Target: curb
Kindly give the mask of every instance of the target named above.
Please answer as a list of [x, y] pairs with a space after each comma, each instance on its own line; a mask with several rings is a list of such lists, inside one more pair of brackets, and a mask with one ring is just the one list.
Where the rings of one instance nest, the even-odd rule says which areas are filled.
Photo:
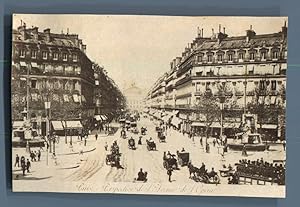
[[78, 168], [80, 165], [76, 165], [74, 166], [61, 168], [58, 168], [59, 170], [72, 169]]
[[[72, 152], [72, 153], [58, 154], [56, 155], [70, 155], [79, 154], [79, 152]], [[96, 148], [93, 148], [93, 149], [85, 151], [82, 152], [85, 153], [91, 152], [96, 150]]]

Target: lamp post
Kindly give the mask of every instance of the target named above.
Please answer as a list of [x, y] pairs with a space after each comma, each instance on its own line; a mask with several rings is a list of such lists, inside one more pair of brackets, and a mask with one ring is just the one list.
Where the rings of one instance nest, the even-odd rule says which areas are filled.
[[49, 149], [50, 147], [50, 154], [51, 152], [51, 147], [50, 132], [50, 124], [49, 111], [51, 106], [51, 102], [47, 101], [45, 103], [46, 114], [47, 120], [47, 124], [46, 128], [47, 134], [46, 132], [47, 136], [46, 135], [47, 139], [47, 144], [49, 144], [49, 147], [47, 145], [47, 158], [46, 161], [48, 166], [48, 157]]
[[222, 92], [219, 98], [220, 100], [220, 107], [221, 113], [220, 117], [221, 123], [220, 134], [220, 138], [222, 138], [223, 134], [223, 111], [224, 109], [225, 95], [223, 91]]

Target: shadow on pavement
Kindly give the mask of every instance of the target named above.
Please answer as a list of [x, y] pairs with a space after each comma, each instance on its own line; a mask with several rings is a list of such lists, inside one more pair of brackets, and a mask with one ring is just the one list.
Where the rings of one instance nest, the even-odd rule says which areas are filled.
[[25, 175], [24, 177], [22, 173], [18, 174], [13, 174], [13, 180], [38, 180], [36, 181], [41, 180], [43, 180], [51, 178], [52, 176], [43, 177], [37, 178], [39, 177], [30, 177], [30, 175]]

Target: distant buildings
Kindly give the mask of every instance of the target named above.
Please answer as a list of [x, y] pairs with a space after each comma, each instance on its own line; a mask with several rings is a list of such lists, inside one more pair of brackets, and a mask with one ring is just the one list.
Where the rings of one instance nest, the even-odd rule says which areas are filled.
[[[176, 58], [170, 63], [171, 70], [167, 73], [163, 74], [148, 93], [146, 104], [152, 111], [162, 117], [167, 114], [178, 116], [175, 122], [181, 130], [188, 132], [197, 131], [205, 126], [199, 110], [196, 110], [196, 106], [205, 92], [210, 91], [216, 96], [219, 97], [220, 87], [226, 88], [225, 97], [228, 101], [224, 102], [224, 123], [225, 133], [230, 134], [230, 128], [237, 128], [241, 122], [243, 113], [255, 113], [254, 106], [260, 104], [271, 110], [280, 106], [285, 109], [285, 96], [287, 61], [287, 28], [285, 24], [279, 33], [267, 34], [257, 34], [251, 27], [246, 32], [245, 36], [240, 36], [230, 37], [225, 31], [224, 27], [222, 32], [220, 25], [218, 34], [212, 31], [212, 37], [203, 37], [203, 29], [198, 31], [198, 35], [194, 41], [186, 47], [181, 57]], [[275, 138], [284, 136], [282, 131], [284, 130], [285, 126], [280, 119], [278, 114], [271, 115], [267, 113], [258, 116], [260, 128]], [[215, 132], [220, 133], [220, 123], [216, 122], [211, 126]], [[234, 117], [236, 124], [226, 127], [226, 122]], [[235, 117], [231, 116], [235, 113]]]
[[[37, 27], [26, 28], [25, 22], [15, 30], [13, 30], [12, 45], [12, 117], [13, 121], [26, 119], [30, 121], [33, 127], [41, 130], [41, 133], [45, 135], [47, 118], [48, 117], [52, 120], [80, 120], [84, 123], [93, 118], [95, 114], [99, 111], [96, 107], [96, 102], [99, 109], [95, 91], [110, 91], [102, 94], [102, 112], [110, 116], [111, 110], [117, 110], [116, 103], [117, 99], [123, 96], [106, 74], [101, 74], [94, 70], [94, 63], [86, 56], [86, 47], [76, 34], [59, 34], [51, 33], [49, 28], [40, 33]], [[110, 108], [108, 111], [104, 108]]]
[[145, 94], [142, 89], [138, 87], [134, 84], [133, 84], [122, 92], [126, 98], [127, 102], [127, 109], [129, 109], [131, 111], [137, 111], [141, 112], [144, 108], [145, 106], [144, 102]]

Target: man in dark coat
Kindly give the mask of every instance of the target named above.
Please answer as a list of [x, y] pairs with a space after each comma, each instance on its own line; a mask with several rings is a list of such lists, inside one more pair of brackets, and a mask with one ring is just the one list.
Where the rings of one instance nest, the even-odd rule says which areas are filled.
[[15, 165], [13, 166], [17, 167], [15, 166], [20, 167], [20, 159], [17, 153], [15, 163]]
[[170, 166], [167, 171], [169, 182], [173, 182], [171, 180], [172, 172], [172, 168]]
[[29, 159], [27, 159], [26, 168], [28, 174], [30, 172], [29, 169], [31, 167], [31, 163], [30, 163]]

